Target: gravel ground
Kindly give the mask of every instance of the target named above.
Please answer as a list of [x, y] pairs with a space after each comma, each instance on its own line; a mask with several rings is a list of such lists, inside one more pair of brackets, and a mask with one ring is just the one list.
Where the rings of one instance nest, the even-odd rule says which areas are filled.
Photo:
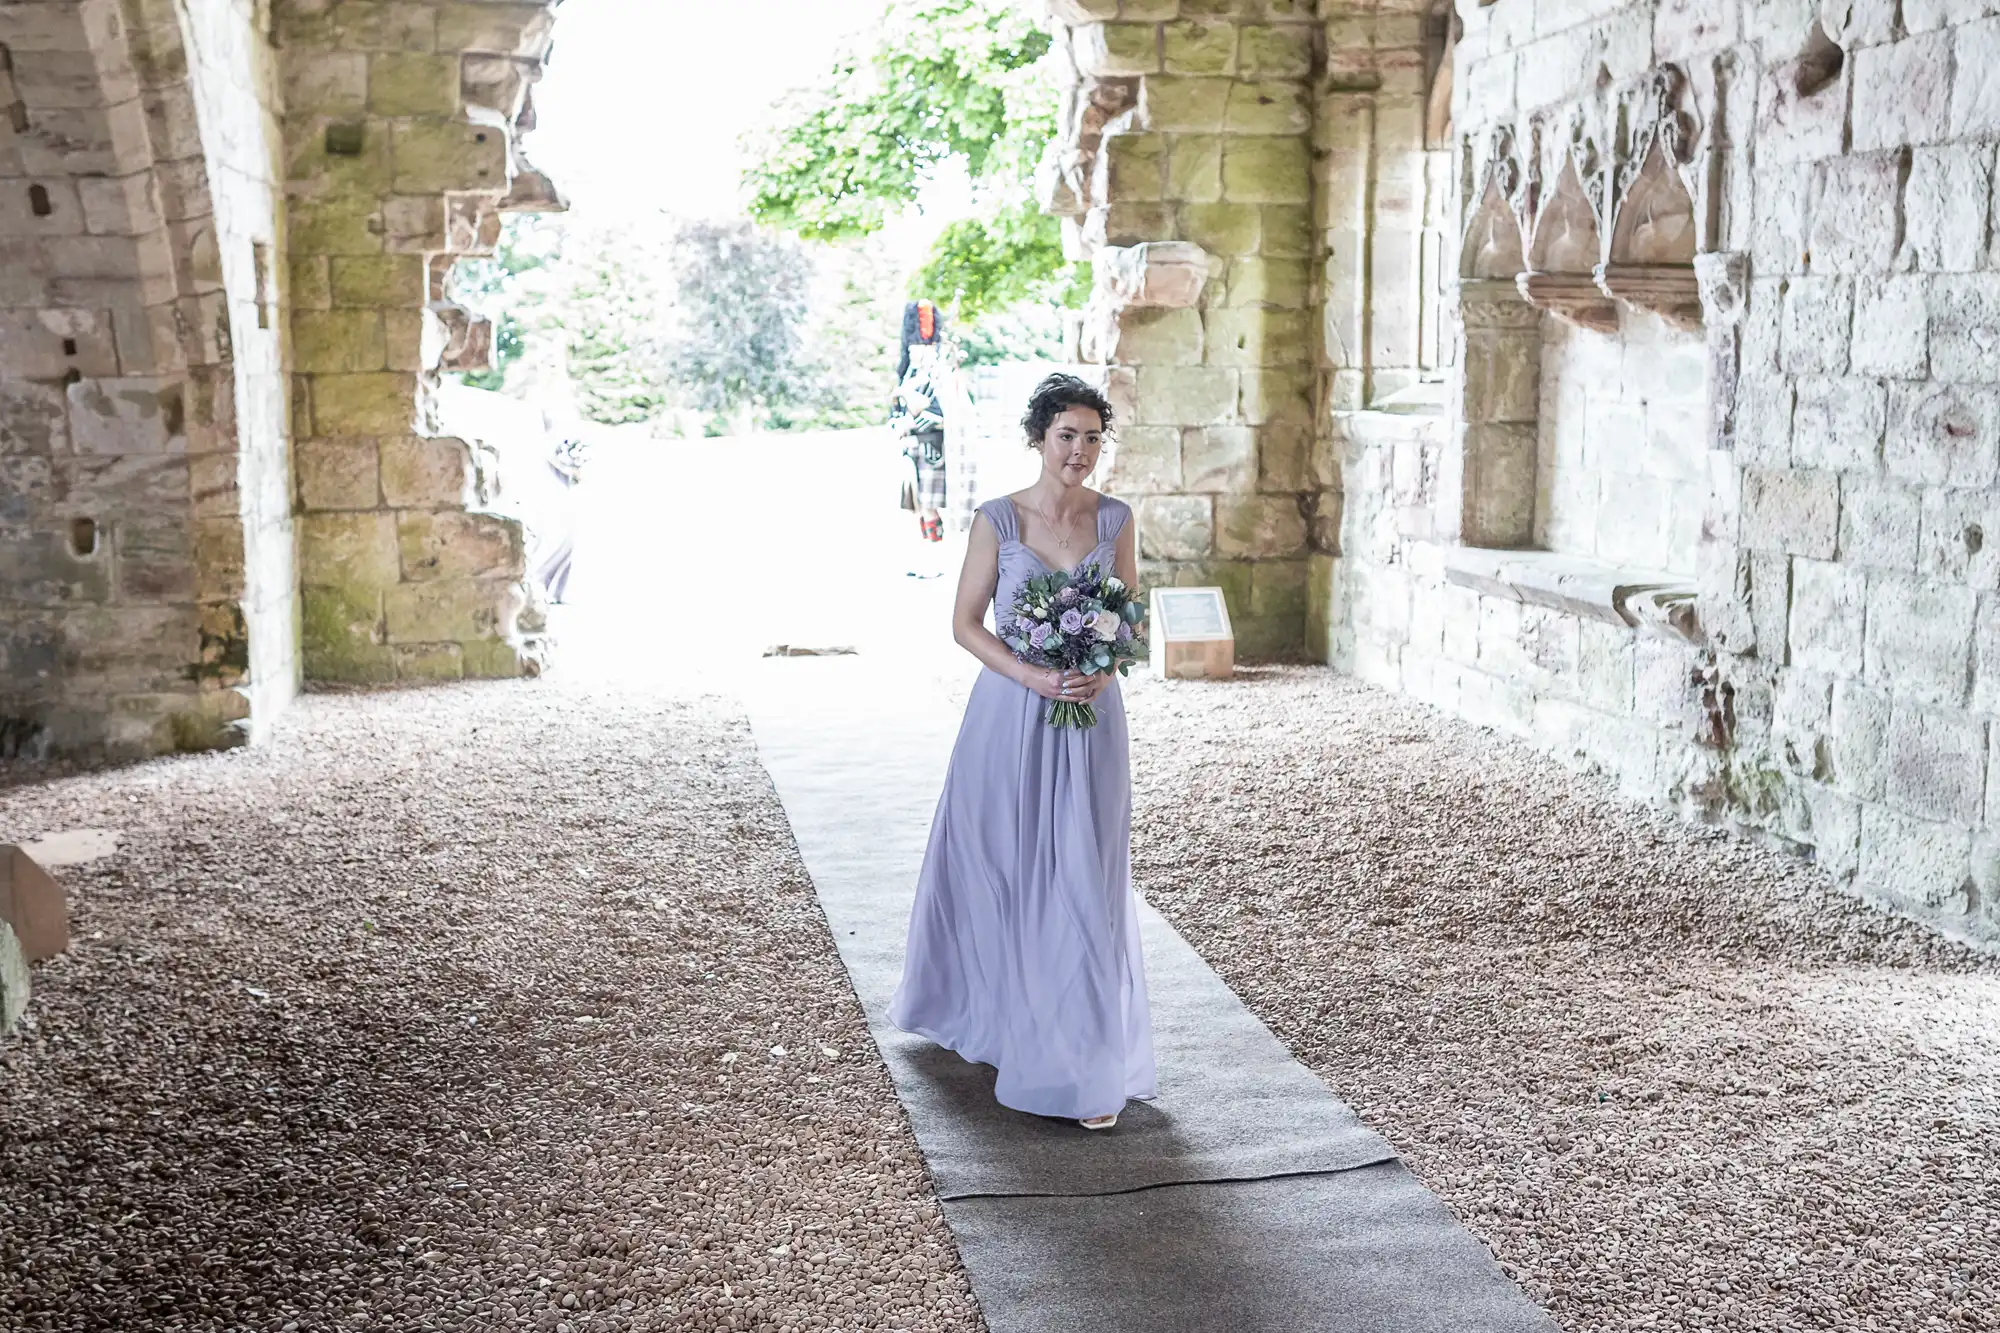
[[2000, 1330], [2000, 958], [1980, 957], [1832, 891], [1806, 861], [1629, 805], [1525, 747], [1319, 670], [1278, 668], [1246, 673], [1234, 688], [1146, 682], [1135, 688], [1135, 876], [1141, 888], [1298, 1056], [1379, 1129], [1566, 1330]]
[[303, 700], [268, 747], [0, 789], [0, 834], [18, 838], [84, 825], [123, 829], [117, 855], [71, 872], [77, 945], [38, 973], [30, 1024], [0, 1044], [0, 1328], [31, 1331], [194, 1329], [977, 1330], [983, 1328], [903, 1116], [875, 1054], [740, 713], [730, 704], [604, 693], [551, 681]]

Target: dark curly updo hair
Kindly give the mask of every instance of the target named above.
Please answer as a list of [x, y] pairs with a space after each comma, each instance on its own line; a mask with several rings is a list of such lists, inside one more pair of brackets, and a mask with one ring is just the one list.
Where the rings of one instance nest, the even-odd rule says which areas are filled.
[[1073, 375], [1057, 373], [1047, 377], [1035, 388], [1021, 423], [1029, 448], [1039, 448], [1055, 418], [1069, 408], [1088, 408], [1099, 413], [1103, 430], [1109, 433], [1113, 424], [1113, 410], [1105, 395], [1087, 382]]

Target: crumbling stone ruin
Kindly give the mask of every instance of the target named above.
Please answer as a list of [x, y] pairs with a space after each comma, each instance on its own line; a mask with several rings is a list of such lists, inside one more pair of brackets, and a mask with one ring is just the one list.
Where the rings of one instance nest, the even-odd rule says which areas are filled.
[[1604, 770], [1630, 791], [1800, 845], [1860, 892], [1960, 934], [2000, 939], [2000, 749], [1988, 737], [2000, 700], [2000, 558], [1985, 546], [2000, 517], [2000, 251], [1993, 183], [2000, 132], [2000, 17], [1950, 0], [1512, 0], [1315, 5], [1304, 0], [1052, 0], [1070, 55], [1060, 146], [1043, 170], [1043, 198], [1099, 273], [1079, 352], [1105, 365], [1127, 413], [1110, 484], [1136, 501], [1149, 578], [1226, 587], [1245, 648], [1326, 661]]
[[560, 206], [515, 148], [553, 21], [548, 3], [329, 0], [20, 0], [0, 7], [0, 754], [142, 753], [234, 743], [280, 709], [302, 680], [377, 681], [519, 674], [537, 664], [517, 525], [478, 511], [482, 481], [472, 448], [436, 434], [423, 400], [438, 371], [480, 362], [488, 330], [442, 297], [450, 264], [493, 246], [502, 209]]
[[[1957, 933], [2000, 939], [2000, 745], [2000, 557], [1985, 546], [2000, 517], [2000, 258], [1994, 179], [2000, 140], [2000, 18], [1958, 0], [1384, 0], [1047, 0], [1061, 51], [1061, 138], [1040, 173], [1042, 199], [1098, 278], [1075, 351], [1103, 367], [1124, 423], [1103, 480], [1136, 503], [1148, 579], [1226, 588], [1244, 654], [1320, 660], [1602, 769], [1631, 792], [1802, 846], [1858, 891]], [[491, 248], [500, 212], [561, 204], [515, 143], [550, 36], [551, 5], [500, 0], [14, 0], [0, 16], [0, 753], [135, 752], [229, 743], [278, 711], [301, 679], [352, 683], [517, 674], [540, 660], [517, 527], [479, 510], [491, 493], [474, 446], [438, 436], [426, 397], [439, 370], [481, 363], [490, 331], [444, 298], [450, 264]]]

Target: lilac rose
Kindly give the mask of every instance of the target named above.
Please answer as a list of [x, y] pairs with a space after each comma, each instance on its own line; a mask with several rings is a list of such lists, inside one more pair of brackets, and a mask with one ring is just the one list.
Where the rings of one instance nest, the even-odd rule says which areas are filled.
[[1121, 619], [1116, 634], [1115, 641], [1119, 643], [1129, 642], [1133, 636], [1132, 627]]
[[1057, 595], [1056, 600], [1059, 604], [1067, 606], [1072, 604], [1079, 600], [1081, 593], [1074, 585], [1064, 586]]
[[1046, 645], [1052, 631], [1052, 627], [1046, 623], [1036, 622], [1029, 636], [1030, 644], [1037, 650], [1043, 649]]
[[1065, 635], [1073, 635], [1078, 633], [1084, 628], [1085, 620], [1081, 612], [1073, 608], [1064, 612], [1060, 620], [1060, 628]]

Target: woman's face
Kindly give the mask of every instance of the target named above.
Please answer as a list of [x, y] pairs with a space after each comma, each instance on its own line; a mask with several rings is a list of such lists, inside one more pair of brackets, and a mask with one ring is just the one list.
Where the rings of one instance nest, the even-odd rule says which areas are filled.
[[1039, 446], [1046, 471], [1060, 478], [1065, 485], [1081, 485], [1095, 468], [1103, 443], [1102, 419], [1095, 409], [1080, 406], [1066, 408], [1053, 419]]

